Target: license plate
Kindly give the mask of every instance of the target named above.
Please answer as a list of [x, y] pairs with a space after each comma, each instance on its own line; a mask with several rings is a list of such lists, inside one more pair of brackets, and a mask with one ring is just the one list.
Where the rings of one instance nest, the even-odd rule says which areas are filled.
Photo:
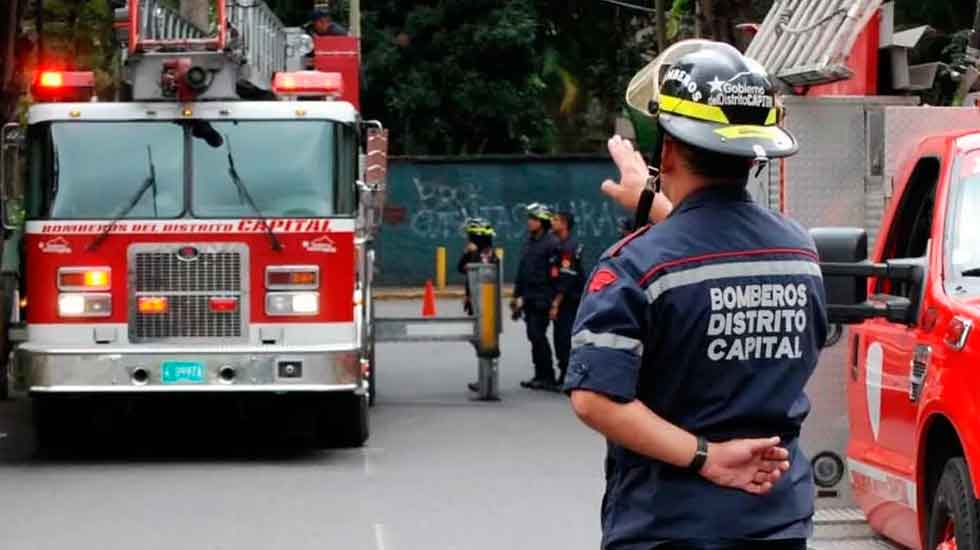
[[161, 364], [161, 379], [163, 384], [202, 383], [205, 381], [205, 368], [203, 364], [198, 362], [182, 361], [163, 361]]

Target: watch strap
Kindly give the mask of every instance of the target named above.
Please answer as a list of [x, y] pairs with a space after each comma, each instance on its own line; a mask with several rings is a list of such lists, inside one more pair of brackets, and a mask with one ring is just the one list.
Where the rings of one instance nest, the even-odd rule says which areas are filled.
[[687, 469], [693, 473], [700, 473], [701, 470], [706, 462], [708, 453], [708, 442], [703, 436], [697, 436], [697, 451]]

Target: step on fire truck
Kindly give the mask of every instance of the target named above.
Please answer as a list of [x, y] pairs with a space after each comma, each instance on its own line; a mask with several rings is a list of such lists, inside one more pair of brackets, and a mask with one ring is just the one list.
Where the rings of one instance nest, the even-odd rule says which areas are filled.
[[382, 198], [386, 135], [379, 124], [361, 121], [357, 91], [359, 44], [357, 37], [312, 37], [285, 27], [262, 1], [216, 1], [211, 34], [195, 27], [155, 0], [130, 0], [116, 11], [116, 29], [124, 50], [122, 101], [96, 102], [93, 73], [47, 70], [37, 74], [26, 128], [8, 124], [3, 136], [4, 221], [8, 231], [2, 268], [4, 319], [17, 340], [12, 381], [33, 398], [35, 423], [42, 445], [85, 429], [84, 406], [112, 396], [141, 400], [152, 394], [230, 394], [242, 399], [273, 399], [301, 406], [302, 428], [317, 446], [360, 446], [368, 438], [368, 405], [373, 393], [371, 275]]

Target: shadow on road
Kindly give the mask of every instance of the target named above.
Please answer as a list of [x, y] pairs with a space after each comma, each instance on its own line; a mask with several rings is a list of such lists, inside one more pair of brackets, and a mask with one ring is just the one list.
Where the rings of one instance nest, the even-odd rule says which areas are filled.
[[223, 462], [238, 463], [280, 461], [292, 464], [329, 460], [332, 454], [351, 453], [350, 449], [322, 450], [314, 448], [310, 436], [313, 426], [309, 400], [288, 400], [276, 395], [266, 399], [241, 400], [231, 396], [167, 395], [137, 401], [106, 396], [100, 399], [75, 399], [62, 402], [59, 411], [60, 425], [44, 446], [39, 446], [32, 427], [34, 410], [26, 397], [0, 403], [0, 465], [35, 463], [39, 465], [74, 463], [106, 464], [139, 462], [152, 463]]

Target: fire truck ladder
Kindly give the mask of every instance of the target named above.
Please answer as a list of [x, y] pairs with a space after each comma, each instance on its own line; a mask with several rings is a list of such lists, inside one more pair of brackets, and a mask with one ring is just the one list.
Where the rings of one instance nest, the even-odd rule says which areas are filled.
[[194, 97], [202, 99], [237, 99], [243, 90], [260, 93], [270, 92], [274, 73], [286, 70], [290, 33], [263, 0], [215, 0], [210, 29], [201, 29], [158, 0], [129, 0], [128, 7], [117, 12], [117, 26], [126, 28], [118, 34], [125, 47], [126, 80], [133, 86], [133, 100], [144, 101], [175, 99], [173, 90], [161, 85], [161, 74], [176, 64], [178, 70], [201, 66], [208, 78], [205, 82], [190, 81], [201, 88], [194, 90]]

